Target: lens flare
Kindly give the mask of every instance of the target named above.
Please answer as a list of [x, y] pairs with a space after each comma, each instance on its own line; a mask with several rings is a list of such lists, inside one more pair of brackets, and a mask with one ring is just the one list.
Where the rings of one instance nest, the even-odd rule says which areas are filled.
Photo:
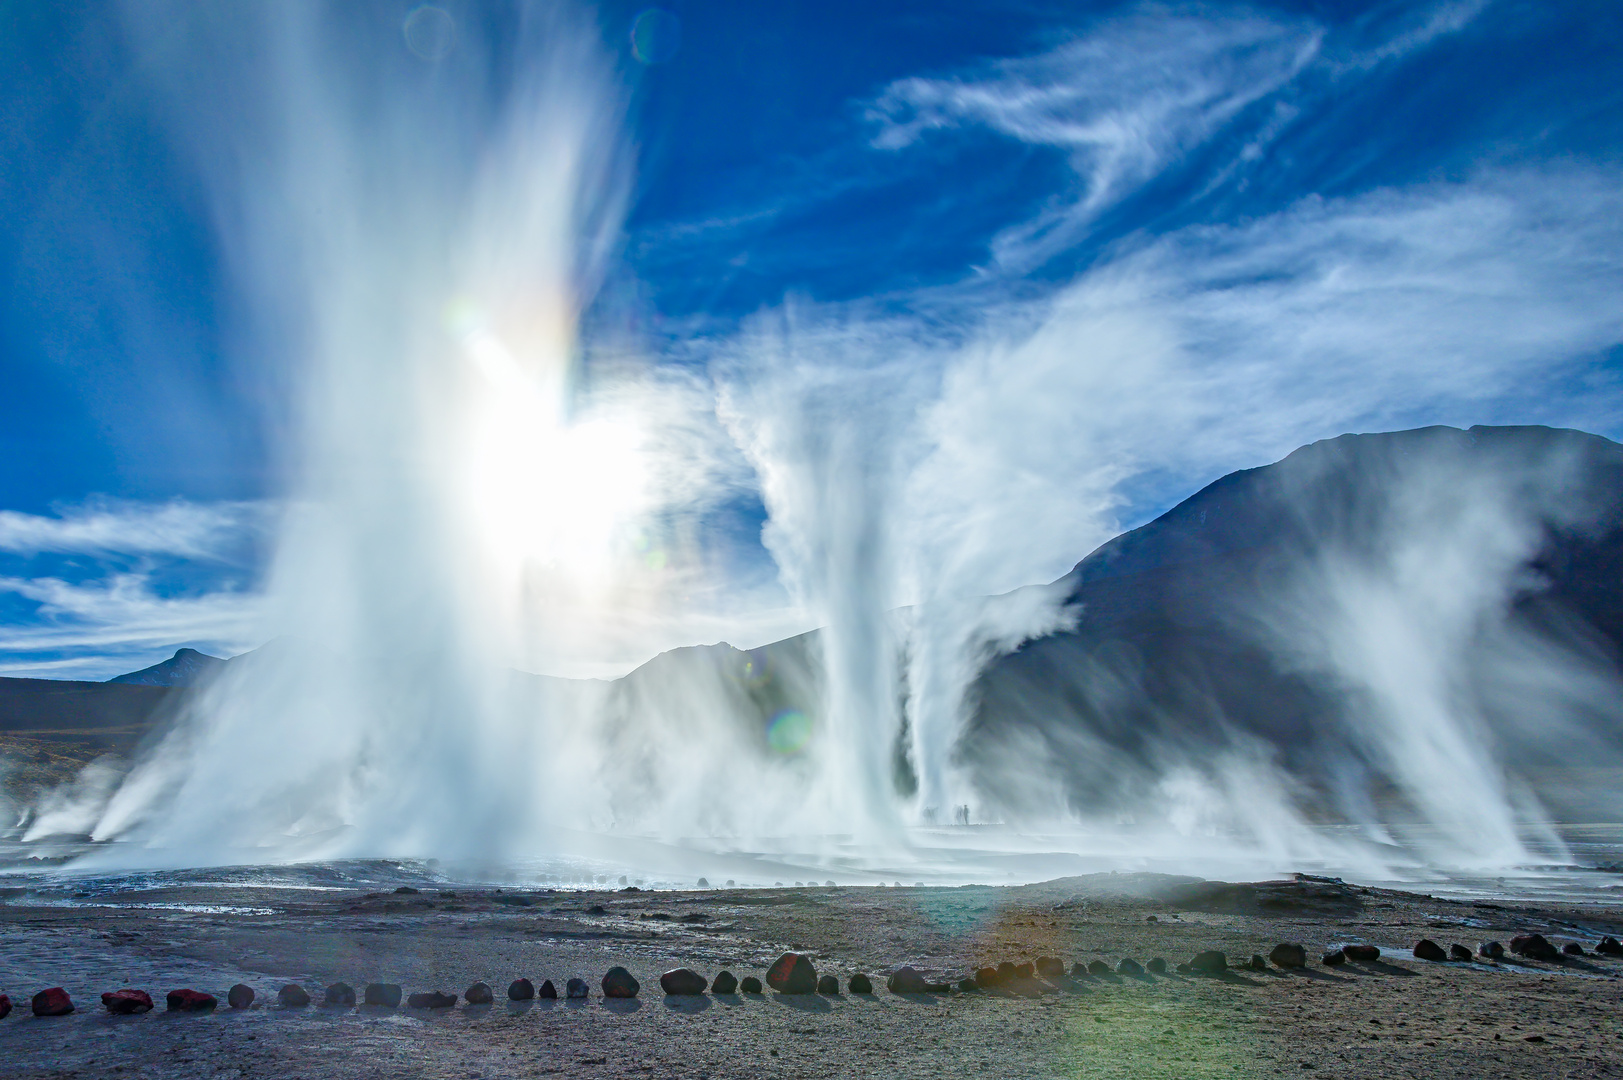
[[804, 712], [794, 709], [784, 709], [772, 716], [767, 725], [767, 744], [774, 752], [784, 755], [794, 755], [804, 750], [810, 741], [813, 731], [812, 719]]
[[661, 64], [673, 59], [680, 47], [680, 20], [672, 13], [663, 9], [651, 8], [639, 14], [634, 20], [630, 36], [633, 55], [640, 62], [646, 65]]
[[455, 23], [452, 16], [442, 8], [431, 4], [424, 4], [411, 11], [403, 22], [402, 31], [408, 49], [420, 58], [432, 61], [441, 59], [450, 52], [455, 43]]

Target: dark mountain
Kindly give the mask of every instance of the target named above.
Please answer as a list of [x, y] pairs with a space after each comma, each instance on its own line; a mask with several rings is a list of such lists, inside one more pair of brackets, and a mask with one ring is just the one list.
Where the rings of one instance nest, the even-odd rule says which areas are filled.
[[188, 648], [180, 648], [171, 658], [143, 669], [111, 678], [106, 681], [112, 683], [170, 687], [194, 685], [204, 678], [218, 671], [228, 661]]
[[[996, 800], [1017, 807], [1027, 800], [1019, 770], [999, 767], [1012, 750], [1058, 773], [1071, 806], [1088, 811], [1152, 800], [1170, 768], [1218, 770], [1227, 751], [1269, 758], [1331, 819], [1353, 814], [1367, 798], [1398, 814], [1425, 783], [1473, 782], [1467, 758], [1479, 749], [1559, 805], [1567, 792], [1549, 790], [1549, 771], [1572, 759], [1618, 758], [1617, 674], [1623, 647], [1623, 447], [1591, 434], [1539, 427], [1433, 428], [1385, 434], [1348, 435], [1303, 447], [1278, 463], [1225, 476], [1154, 521], [1106, 543], [1060, 582], [1081, 614], [1074, 630], [1033, 640], [986, 667], [974, 688], [972, 717], [958, 753]], [[1459, 748], [1458, 781], [1448, 760], [1415, 759], [1448, 744]]]

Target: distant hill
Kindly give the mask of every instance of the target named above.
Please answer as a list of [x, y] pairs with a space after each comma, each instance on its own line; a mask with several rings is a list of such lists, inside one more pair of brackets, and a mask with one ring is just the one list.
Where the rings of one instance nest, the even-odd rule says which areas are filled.
[[110, 683], [173, 687], [194, 685], [202, 679], [218, 671], [227, 661], [190, 648], [180, 648], [171, 658], [143, 669], [105, 680]]
[[[958, 754], [1008, 806], [1023, 801], [1019, 771], [986, 764], [1007, 759], [1010, 745], [1055, 767], [1073, 808], [1118, 807], [1157, 797], [1153, 784], [1177, 761], [1210, 764], [1219, 749], [1244, 744], [1275, 760], [1339, 819], [1348, 799], [1394, 796], [1399, 772], [1442, 788], [1457, 781], [1448, 762], [1421, 761], [1422, 738], [1406, 744], [1428, 707], [1466, 717], [1458, 753], [1485, 748], [1551, 805], [1575, 805], [1590, 797], [1571, 769], [1616, 759], [1623, 737], [1614, 687], [1623, 651], [1623, 446], [1586, 433], [1540, 427], [1437, 428], [1339, 437], [1301, 448], [1276, 464], [1227, 475], [1148, 524], [1101, 545], [1062, 580], [1082, 614], [1074, 630], [1038, 638], [989, 664], [974, 687], [972, 717]], [[1388, 746], [1371, 742], [1371, 730], [1389, 731]]]
[[[1279, 781], [1324, 821], [1357, 819], [1378, 802], [1382, 821], [1398, 818], [1417, 786], [1479, 783], [1480, 776], [1421, 739], [1404, 751], [1405, 726], [1425, 725], [1424, 707], [1465, 718], [1452, 752], [1504, 764], [1510, 790], [1522, 785], [1560, 812], [1623, 814], [1623, 778], [1601, 773], [1623, 755], [1623, 447], [1592, 434], [1540, 427], [1435, 428], [1345, 436], [1305, 446], [1275, 464], [1228, 474], [1149, 523], [1103, 544], [1054, 585], [1079, 614], [1073, 629], [1036, 638], [988, 664], [970, 689], [967, 722], [955, 755], [990, 803], [1012, 810], [1056, 796], [1078, 811], [1131, 807], [1161, 800], [1165, 776], [1186, 764], [1215, 777], [1236, 747], [1272, 763]], [[605, 695], [602, 733], [623, 765], [647, 759], [649, 773], [688, 743], [744, 733], [762, 754], [783, 753], [820, 709], [821, 634], [814, 632], [748, 651], [721, 645], [676, 649], [591, 692]], [[229, 662], [183, 648], [168, 661], [98, 684], [0, 678], [0, 752], [8, 737], [29, 753], [129, 751], [199, 682]], [[904, 739], [898, 739], [894, 766], [899, 789], [913, 781]], [[569, 681], [529, 677], [537, 688]]]

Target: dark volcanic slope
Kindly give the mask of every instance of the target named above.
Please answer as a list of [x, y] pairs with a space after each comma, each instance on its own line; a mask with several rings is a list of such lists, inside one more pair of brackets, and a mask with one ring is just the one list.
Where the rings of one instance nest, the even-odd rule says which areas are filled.
[[[1380, 799], [1391, 767], [1357, 738], [1375, 714], [1407, 707], [1397, 666], [1417, 652], [1415, 669], [1446, 673], [1451, 710], [1473, 717], [1475, 740], [1498, 747], [1548, 797], [1548, 770], [1569, 754], [1594, 765], [1617, 751], [1618, 715], [1608, 703], [1623, 637], [1623, 447], [1593, 435], [1539, 427], [1438, 428], [1386, 434], [1349, 435], [1304, 447], [1277, 464], [1225, 476], [1150, 524], [1116, 538], [1082, 561], [1066, 579], [1082, 614], [1076, 630], [1035, 640], [989, 666], [976, 688], [977, 708], [960, 754], [1005, 804], [1019, 805], [1023, 793], [985, 767], [1013, 741], [1054, 763], [1075, 806], [1118, 806], [1153, 797], [1149, 788], [1170, 762], [1203, 762], [1238, 738], [1262, 745], [1321, 795], [1327, 812], [1351, 773]], [[1596, 700], [1550, 703], [1569, 687], [1590, 688]], [[1580, 729], [1586, 742], [1555, 739], [1561, 721]], [[1533, 671], [1550, 676], [1543, 688], [1516, 680]]]
[[0, 734], [50, 740], [98, 740], [106, 743], [110, 749], [130, 749], [147, 732], [153, 720], [174, 692], [168, 687], [118, 683], [102, 683], [33, 679], [0, 678]]

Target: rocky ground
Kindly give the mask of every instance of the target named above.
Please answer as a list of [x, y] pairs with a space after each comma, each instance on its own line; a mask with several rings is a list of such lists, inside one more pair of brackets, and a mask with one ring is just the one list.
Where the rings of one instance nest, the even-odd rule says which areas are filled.
[[[275, 888], [173, 888], [74, 898], [25, 887], [0, 892], [0, 987], [16, 1008], [0, 1025], [0, 1074], [14, 1079], [53, 1077], [702, 1077], [937, 1076], [1186, 1078], [1271, 1076], [1588, 1077], [1623, 1071], [1623, 962], [1591, 955], [1554, 963], [1426, 963], [1409, 953], [1417, 938], [1469, 945], [1531, 931], [1588, 948], [1623, 929], [1623, 910], [1457, 902], [1311, 879], [1229, 886], [1154, 875], [1097, 875], [1017, 888], [835, 888], [587, 893], [454, 888], [407, 893]], [[1305, 971], [1231, 971], [1227, 976], [1093, 977], [1063, 988], [1032, 980], [1004, 990], [894, 996], [878, 977], [903, 963], [954, 980], [985, 964], [1050, 955], [1073, 961], [1166, 958], [1174, 964], [1212, 948], [1238, 962], [1281, 942], [1303, 942], [1313, 959]], [[786, 949], [809, 952], [822, 973], [875, 975], [875, 995], [715, 995], [666, 999], [657, 974], [674, 966], [758, 976]], [[478, 980], [496, 987], [496, 1004], [433, 1010], [277, 1006], [276, 989], [291, 980], [318, 989], [337, 980], [459, 993]], [[509, 1003], [504, 988], [518, 976], [562, 982], [577, 974], [593, 984], [590, 1001]], [[129, 985], [152, 992], [159, 1011], [125, 1018], [106, 1015], [98, 994]], [[183, 985], [219, 995], [222, 1007], [209, 1015], [164, 1012], [162, 994]], [[1381, 946], [1381, 961], [1325, 967], [1317, 961], [1328, 946], [1353, 941]], [[61, 984], [79, 1007], [68, 1017], [32, 1017], [31, 994]], [[597, 981], [618, 963], [643, 982], [635, 1001], [604, 1000]], [[225, 990], [240, 981], [258, 991], [254, 1008], [225, 1009]]]

